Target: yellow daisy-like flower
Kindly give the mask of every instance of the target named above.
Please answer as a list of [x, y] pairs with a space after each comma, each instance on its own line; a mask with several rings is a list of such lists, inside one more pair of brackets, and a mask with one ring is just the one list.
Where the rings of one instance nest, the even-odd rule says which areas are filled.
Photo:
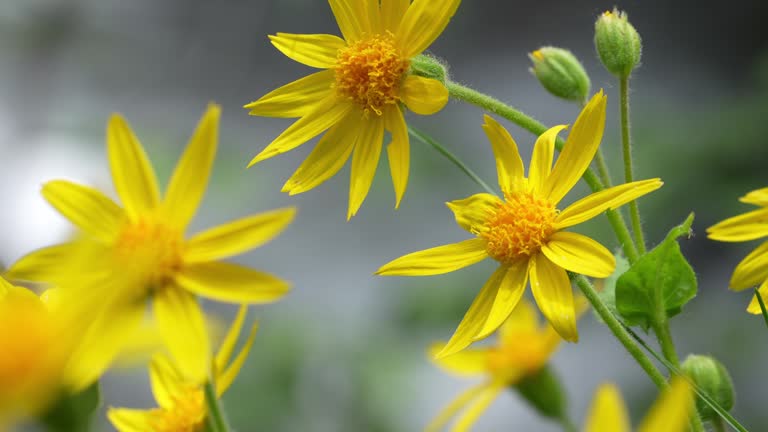
[[[684, 432], [689, 430], [690, 415], [693, 411], [694, 398], [691, 386], [684, 378], [676, 377], [671, 380], [670, 387], [661, 394], [639, 426], [636, 432]], [[585, 432], [630, 432], [631, 428], [627, 410], [619, 391], [614, 384], [604, 384], [597, 391], [588, 415], [585, 427]]]
[[[464, 413], [455, 422], [452, 431], [456, 432], [469, 430], [479, 417], [504, 389], [515, 384], [525, 377], [536, 374], [547, 364], [549, 359], [559, 345], [561, 338], [551, 326], [545, 323], [540, 324], [534, 307], [529, 302], [522, 300], [499, 329], [498, 342], [495, 346], [479, 348], [469, 348], [461, 352], [437, 359], [433, 357], [443, 349], [445, 344], [436, 344], [430, 349], [431, 356], [436, 364], [448, 372], [460, 376], [488, 376], [487, 380], [461, 394], [438, 415], [426, 428], [426, 432], [437, 432], [460, 410], [465, 409]], [[580, 302], [580, 312], [586, 309], [586, 301], [582, 298]]]
[[[109, 408], [108, 417], [118, 432], [204, 432], [207, 413], [205, 397], [202, 383], [187, 378], [165, 355], [155, 355], [150, 366], [150, 382], [152, 391], [159, 408], [147, 410], [116, 408]], [[241, 331], [247, 312], [247, 306], [241, 306], [240, 310], [229, 330], [213, 363], [213, 377], [216, 396], [221, 397], [231, 385], [245, 362], [256, 334], [257, 324], [253, 325], [250, 335], [242, 349], [230, 364], [230, 360]]]
[[123, 118], [114, 114], [107, 127], [107, 149], [114, 183], [123, 208], [96, 189], [61, 180], [45, 183], [42, 193], [49, 203], [81, 230], [80, 237], [74, 241], [38, 250], [22, 258], [8, 270], [10, 278], [53, 283], [63, 289], [62, 294], [80, 303], [84, 316], [92, 317], [92, 324], [84, 337], [99, 343], [90, 344], [95, 352], [86, 357], [90, 363], [81, 379], [83, 385], [96, 379], [124, 347], [144, 318], [147, 300], [152, 300], [154, 317], [161, 335], [170, 352], [189, 376], [202, 379], [208, 374], [208, 338], [197, 295], [224, 302], [251, 304], [276, 301], [289, 290], [287, 283], [271, 275], [241, 266], [218, 261], [266, 243], [281, 232], [294, 217], [295, 209], [287, 208], [250, 216], [203, 232], [186, 239], [184, 233], [204, 194], [217, 146], [220, 107], [211, 104], [201, 120], [171, 178], [164, 197], [161, 201], [154, 172], [141, 145]]
[[567, 139], [564, 149], [553, 166], [556, 135], [567, 126], [556, 126], [543, 133], [535, 143], [528, 178], [524, 177], [524, 167], [515, 142], [506, 130], [490, 117], [486, 116], [484, 127], [495, 153], [499, 184], [505, 199], [484, 192], [446, 204], [454, 212], [457, 224], [477, 237], [472, 239], [405, 255], [381, 267], [377, 273], [381, 275], [423, 276], [447, 273], [469, 266], [489, 257], [495, 259], [500, 264], [473, 302], [453, 336], [440, 355], [448, 355], [459, 351], [475, 341], [487, 337], [503, 323], [518, 303], [530, 278], [533, 295], [540, 310], [557, 332], [567, 341], [578, 341], [573, 294], [566, 270], [598, 278], [608, 277], [615, 270], [615, 260], [611, 252], [595, 241], [585, 236], [563, 230], [624, 204], [661, 187], [662, 183], [659, 179], [644, 180], [616, 186], [590, 195], [560, 211], [556, 206], [578, 181], [593, 159], [602, 137], [605, 120], [606, 99], [601, 91], [592, 98], [578, 117]]
[[460, 0], [357, 0], [328, 0], [344, 39], [333, 35], [317, 34], [308, 35], [279, 33], [270, 37], [272, 44], [290, 59], [323, 70], [286, 85], [245, 106], [252, 115], [274, 117], [301, 118], [288, 128], [251, 161], [249, 166], [295, 148], [327, 130], [314, 149], [281, 190], [292, 195], [311, 190], [337, 173], [352, 154], [348, 219], [355, 215], [365, 198], [373, 180], [381, 152], [385, 129], [390, 132], [392, 139], [387, 151], [398, 207], [406, 188], [409, 170], [409, 139], [401, 103], [417, 114], [429, 115], [439, 111], [448, 101], [448, 90], [439, 81], [409, 74], [410, 60], [422, 52], [440, 35], [459, 6]]
[[[738, 216], [729, 218], [707, 229], [708, 237], [711, 239], [725, 242], [741, 242], [759, 239], [768, 236], [768, 187], [752, 191], [740, 198], [741, 202], [758, 206], [759, 208]], [[763, 299], [768, 299], [768, 240], [748, 255], [738, 264], [733, 273], [730, 282], [730, 289], [739, 291], [759, 285], [759, 292]], [[750, 314], [762, 314], [756, 295], [752, 299], [747, 309]]]

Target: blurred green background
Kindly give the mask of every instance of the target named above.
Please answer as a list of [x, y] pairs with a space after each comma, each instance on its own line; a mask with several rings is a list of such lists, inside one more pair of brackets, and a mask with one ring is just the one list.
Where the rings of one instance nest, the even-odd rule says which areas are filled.
[[[480, 191], [437, 153], [413, 141], [410, 185], [400, 210], [396, 211], [387, 167], [382, 162], [372, 191], [357, 217], [346, 223], [348, 169], [310, 193], [290, 198], [278, 190], [308, 153], [312, 144], [245, 170], [246, 163], [290, 123], [286, 120], [248, 117], [242, 105], [309, 72], [270, 47], [266, 35], [278, 32], [339, 34], [327, 3], [315, 0], [163, 0], [7, 0], [0, 3], [0, 140], [3, 168], [0, 172], [0, 258], [6, 265], [32, 249], [60, 241], [70, 234], [68, 225], [39, 196], [40, 185], [48, 179], [67, 178], [98, 186], [113, 194], [105, 156], [104, 129], [110, 112], [123, 112], [145, 145], [162, 179], [167, 179], [207, 102], [216, 100], [224, 109], [219, 152], [209, 189], [192, 231], [256, 212], [293, 204], [301, 209], [295, 223], [277, 240], [235, 260], [279, 275], [293, 282], [293, 292], [276, 305], [254, 308], [262, 327], [245, 371], [223, 400], [235, 428], [240, 431], [384, 432], [418, 430], [473, 381], [450, 377], [430, 365], [424, 350], [433, 341], [448, 338], [492, 269], [490, 261], [449, 275], [424, 278], [379, 278], [371, 275], [380, 265], [404, 253], [466, 238], [443, 203]], [[547, 124], [572, 123], [579, 109], [549, 96], [529, 73], [527, 53], [545, 44], [570, 48], [585, 64], [596, 90], [603, 87], [609, 96], [609, 123], [603, 143], [618, 179], [617, 82], [600, 68], [592, 44], [594, 18], [615, 4], [626, 11], [644, 39], [643, 63], [631, 83], [637, 178], [662, 177], [665, 187], [639, 202], [652, 243], [695, 210], [694, 237], [682, 244], [699, 276], [699, 296], [671, 323], [680, 353], [713, 354], [732, 372], [737, 391], [736, 417], [753, 431], [768, 430], [763, 367], [768, 359], [767, 331], [761, 319], [744, 313], [750, 294], [726, 291], [732, 267], [756, 244], [727, 245], [706, 240], [705, 227], [747, 209], [736, 198], [764, 185], [768, 152], [768, 30], [762, 24], [768, 16], [766, 2], [634, 1], [607, 2], [466, 0], [431, 52], [449, 62], [453, 78], [513, 104]], [[595, 387], [604, 380], [618, 382], [637, 420], [655, 397], [655, 389], [604, 327], [589, 315], [580, 322], [581, 343], [563, 346], [552, 360], [570, 395], [572, 416], [581, 423]], [[493, 156], [481, 128], [481, 111], [452, 101], [440, 114], [426, 118], [409, 114], [408, 121], [431, 134], [491, 182], [495, 177]], [[478, 423], [476, 430], [560, 430], [531, 412], [515, 394], [501, 396]], [[115, 372], [102, 381], [107, 406], [153, 407], [145, 371]], [[611, 247], [617, 246], [602, 217], [581, 228]], [[535, 137], [510, 125], [526, 159]], [[234, 307], [205, 304], [226, 322], [234, 313]], [[99, 430], [111, 430], [101, 413]]]

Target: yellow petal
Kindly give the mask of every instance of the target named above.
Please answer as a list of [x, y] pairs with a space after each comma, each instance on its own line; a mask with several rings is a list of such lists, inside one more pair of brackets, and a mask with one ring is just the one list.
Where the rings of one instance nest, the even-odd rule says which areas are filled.
[[572, 342], [578, 342], [578, 334], [576, 324], [576, 315], [571, 284], [564, 269], [553, 263], [544, 255], [538, 254], [532, 257], [530, 276], [532, 292], [539, 308], [552, 326], [563, 339]]
[[248, 310], [248, 305], [241, 305], [238, 310], [238, 312], [229, 329], [214, 359], [215, 370], [217, 374], [225, 370], [230, 360], [233, 351], [238, 341]]
[[262, 245], [266, 243], [281, 233], [294, 218], [296, 212], [296, 208], [285, 208], [262, 213], [239, 219], [194, 235], [185, 246], [184, 263], [196, 263], [210, 261], [224, 258], [239, 254]]
[[544, 182], [542, 192], [553, 204], [557, 204], [578, 181], [589, 166], [597, 150], [602, 138], [605, 124], [606, 99], [601, 90], [590, 101], [584, 108], [575, 122], [569, 134], [564, 147], [555, 164], [550, 175]]
[[507, 319], [518, 304], [523, 294], [528, 281], [529, 264], [528, 260], [521, 260], [509, 266], [507, 273], [501, 283], [485, 323], [479, 333], [475, 336], [475, 340], [479, 340], [488, 336], [497, 330]]
[[362, 38], [366, 33], [370, 33], [370, 29], [367, 20], [367, 12], [364, 7], [364, 4], [358, 0], [329, 0], [335, 18], [344, 38], [348, 43], [352, 43]]
[[445, 408], [440, 412], [436, 418], [431, 421], [429, 425], [426, 425], [425, 432], [439, 432], [452, 417], [480, 394], [491, 384], [489, 383], [483, 383], [466, 390], [457, 397]]
[[357, 112], [353, 111], [326, 132], [309, 155], [283, 186], [281, 191], [294, 195], [308, 191], [318, 186], [332, 177], [344, 166], [354, 148], [357, 137], [362, 127], [363, 121]]
[[508, 192], [516, 190], [523, 183], [524, 173], [524, 166], [518, 150], [517, 144], [506, 129], [490, 116], [484, 115], [485, 122], [483, 128], [491, 144], [496, 162], [499, 186], [503, 192]]
[[216, 380], [216, 387], [217, 395], [220, 396], [231, 386], [242, 368], [252, 347], [254, 340], [258, 330], [258, 323], [254, 323], [251, 328], [248, 338], [240, 351], [233, 361]]
[[689, 430], [689, 426], [690, 416], [693, 410], [694, 396], [690, 385], [684, 378], [676, 377], [671, 380], [669, 388], [664, 391], [654, 404], [638, 428], [636, 432], [656, 432], [660, 431], [671, 432], [685, 432]]
[[462, 415], [457, 420], [454, 426], [451, 430], [453, 432], [468, 432], [480, 416], [486, 411], [488, 407], [497, 397], [506, 386], [502, 383], [492, 383], [484, 388], [483, 390], [466, 409]]
[[497, 209], [503, 202], [497, 197], [487, 193], [480, 193], [461, 200], [457, 200], [445, 203], [454, 214], [457, 224], [470, 233], [477, 234], [485, 224], [489, 215]]
[[[757, 295], [753, 295], [750, 303], [747, 309], [747, 312], [758, 315], [762, 314], [762, 309], [761, 309]], [[759, 292], [761, 297], [766, 305], [768, 305], [768, 279], [764, 280], [759, 288]]]
[[444, 84], [436, 80], [414, 75], [409, 75], [405, 80], [401, 88], [401, 96], [409, 110], [421, 115], [431, 115], [441, 110], [448, 103], [448, 91]]
[[125, 216], [121, 208], [98, 190], [63, 180], [55, 180], [45, 184], [42, 189], [42, 195], [49, 203], [76, 226], [97, 239], [106, 243], [113, 240], [121, 225]]
[[381, 3], [382, 30], [391, 32], [393, 34], [397, 34], [398, 31], [403, 18], [410, 4], [410, 0], [382, 0]]
[[60, 277], [63, 269], [61, 264], [72, 258], [73, 253], [77, 250], [77, 243], [70, 242], [39, 249], [24, 256], [14, 263], [6, 272], [4, 276], [10, 279], [38, 282], [46, 282], [55, 284], [60, 281]]
[[358, 137], [352, 157], [351, 167], [349, 201], [349, 206], [347, 216], [347, 220], [351, 219], [358, 211], [368, 193], [376, 172], [383, 144], [384, 124], [383, 120], [377, 117], [373, 117], [367, 121], [363, 122], [362, 129]]
[[581, 223], [594, 217], [609, 209], [615, 209], [644, 195], [660, 188], [664, 184], [658, 179], [650, 179], [620, 185], [591, 194], [586, 197], [579, 200], [569, 206], [558, 215], [555, 226], [556, 230], [572, 226]]
[[220, 105], [210, 104], [201, 119], [171, 177], [163, 204], [167, 221], [180, 231], [184, 230], [195, 214], [206, 189], [212, 165], [216, 154], [218, 139], [219, 120], [221, 112]]
[[768, 279], [768, 242], [765, 242], [749, 254], [736, 266], [730, 281], [730, 288], [734, 290], [740, 290], [752, 287]]
[[221, 262], [210, 262], [185, 266], [175, 280], [184, 288], [203, 297], [225, 302], [255, 304], [274, 302], [286, 294], [289, 289], [288, 283], [271, 275], [242, 266]]
[[154, 295], [154, 311], [158, 327], [166, 345], [183, 375], [194, 382], [201, 384], [207, 381], [210, 367], [210, 351], [208, 334], [202, 312], [195, 296], [185, 290], [175, 286], [169, 286], [159, 289]]
[[249, 167], [261, 161], [289, 151], [303, 144], [318, 135], [338, 122], [343, 118], [352, 110], [353, 106], [348, 103], [338, 102], [336, 97], [333, 94], [318, 104], [312, 112], [306, 115], [295, 122], [284, 131], [261, 152], [250, 161]]
[[514, 343], [514, 337], [522, 333], [534, 333], [538, 329], [539, 321], [536, 310], [529, 301], [522, 299], [514, 309], [505, 322], [499, 328], [499, 338], [502, 345]]
[[726, 219], [707, 229], [708, 237], [713, 240], [732, 242], [748, 241], [768, 236], [768, 208], [762, 208], [753, 211]]
[[302, 117], [312, 112], [316, 107], [320, 103], [333, 93], [332, 85], [334, 82], [335, 70], [324, 70], [310, 75], [285, 85], [244, 106], [244, 108], [250, 110], [249, 115], [290, 118]]
[[107, 130], [107, 147], [114, 186], [128, 215], [134, 220], [156, 207], [159, 201], [159, 194], [157, 182], [154, 171], [143, 148], [125, 120], [119, 115], [115, 114], [110, 119]]
[[614, 384], [603, 384], [598, 388], [589, 410], [585, 426], [585, 432], [631, 432], [629, 420], [626, 407], [619, 391]]
[[446, 0], [442, 1], [426, 0], [414, 0], [402, 19], [400, 29], [396, 35], [404, 57], [410, 58], [424, 51], [442, 33], [459, 6], [461, 0]]
[[383, 33], [382, 24], [382, 18], [380, 10], [379, 0], [363, 0], [363, 6], [365, 9], [367, 18], [368, 30], [369, 34], [378, 35]]
[[410, 158], [409, 137], [404, 117], [402, 111], [397, 107], [384, 110], [384, 116], [385, 128], [390, 132], [392, 139], [390, 143], [387, 147], [387, 152], [391, 175], [396, 198], [395, 208], [398, 209], [402, 199], [406, 190], [408, 182]]
[[269, 35], [270, 42], [280, 51], [288, 57], [298, 62], [311, 67], [325, 69], [333, 67], [335, 65], [339, 49], [346, 47], [345, 41], [337, 36], [325, 34], [300, 34], [278, 33], [275, 35]]
[[739, 199], [740, 202], [761, 206], [768, 206], [768, 186], [767, 188], [763, 188], [752, 191], [747, 194]]
[[576, 233], [560, 231], [553, 234], [547, 243], [543, 245], [541, 250], [546, 257], [559, 267], [576, 273], [599, 278], [606, 278], [612, 274], [616, 266], [615, 258], [611, 252], [599, 243], [586, 236]]
[[459, 242], [412, 253], [396, 259], [386, 264], [379, 269], [375, 274], [386, 276], [396, 275], [403, 276], [424, 276], [448, 273], [479, 262], [487, 257], [484, 239], [474, 238]]
[[533, 188], [534, 192], [539, 192], [544, 188], [546, 180], [551, 172], [554, 155], [555, 143], [558, 133], [568, 127], [565, 125], [559, 125], [549, 129], [539, 136], [535, 143], [531, 160], [529, 174], [529, 181]]
[[107, 416], [109, 420], [118, 432], [145, 432], [153, 430], [151, 412], [147, 410], [143, 410], [119, 408], [112, 408], [110, 407], [107, 412]]
[[162, 354], [153, 355], [149, 368], [149, 373], [151, 388], [153, 394], [156, 401], [161, 408], [172, 409], [175, 403], [180, 397], [184, 396], [188, 389], [187, 381], [180, 371], [173, 365], [168, 357]]
[[449, 373], [461, 376], [472, 376], [488, 372], [488, 348], [468, 348], [455, 354], [442, 357], [437, 357], [440, 352], [445, 348], [446, 343], [434, 343], [429, 350], [430, 359], [438, 366]]

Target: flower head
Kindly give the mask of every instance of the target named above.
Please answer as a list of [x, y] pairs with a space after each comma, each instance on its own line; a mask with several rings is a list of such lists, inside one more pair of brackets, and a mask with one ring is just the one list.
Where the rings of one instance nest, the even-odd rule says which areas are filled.
[[[713, 240], [728, 242], [740, 242], [760, 239], [768, 236], [768, 188], [762, 188], [751, 192], [740, 198], [741, 202], [759, 207], [758, 209], [724, 220], [707, 229], [708, 237]], [[736, 267], [731, 277], [730, 284], [730, 289], [739, 291], [759, 285], [759, 293], [764, 299], [768, 299], [768, 240], [758, 247], [744, 258]], [[752, 299], [747, 309], [750, 314], [762, 314], [756, 295]]]
[[80, 303], [80, 310], [92, 317], [92, 324], [82, 338], [99, 342], [84, 344], [98, 351], [98, 355], [86, 356], [90, 362], [80, 380], [84, 386], [96, 379], [129, 341], [130, 336], [143, 320], [148, 301], [153, 305], [153, 314], [161, 335], [170, 352], [188, 375], [199, 378], [206, 376], [209, 370], [208, 339], [197, 295], [225, 302], [253, 304], [276, 301], [288, 291], [287, 283], [271, 275], [244, 267], [219, 261], [265, 243], [281, 232], [294, 217], [294, 209], [277, 210], [240, 219], [186, 238], [184, 233], [203, 196], [216, 151], [220, 108], [211, 104], [202, 118], [172, 176], [164, 197], [160, 198], [154, 172], [141, 145], [123, 118], [114, 114], [107, 127], [107, 148], [114, 184], [122, 203], [121, 207], [96, 189], [61, 180], [51, 181], [43, 186], [43, 195], [49, 203], [81, 230], [79, 237], [71, 242], [38, 250], [22, 258], [9, 269], [8, 276], [12, 278], [53, 283], [63, 290], [62, 294]]
[[484, 128], [493, 148], [503, 199], [485, 192], [446, 204], [454, 212], [457, 224], [472, 234], [475, 238], [406, 255], [382, 266], [377, 274], [418, 276], [440, 274], [460, 269], [490, 257], [500, 264], [473, 302], [455, 333], [440, 355], [450, 355], [489, 335], [503, 323], [520, 300], [530, 277], [533, 295], [541, 311], [553, 327], [567, 341], [577, 341], [576, 316], [571, 286], [566, 271], [604, 279], [615, 270], [615, 259], [609, 250], [590, 238], [564, 230], [624, 204], [661, 187], [662, 183], [659, 179], [644, 180], [616, 186], [590, 195], [575, 202], [561, 211], [557, 206], [588, 167], [598, 148], [604, 130], [606, 99], [600, 91], [585, 107], [575, 122], [562, 152], [553, 166], [556, 135], [567, 126], [556, 126], [543, 133], [536, 142], [528, 175], [524, 177], [524, 167], [515, 142], [506, 130], [490, 117], [486, 116]]
[[305, 65], [323, 70], [286, 85], [245, 106], [254, 115], [276, 117], [301, 118], [280, 135], [251, 161], [251, 165], [296, 148], [327, 130], [309, 156], [283, 186], [283, 191], [293, 195], [313, 189], [337, 173], [351, 156], [352, 160], [348, 219], [357, 213], [371, 186], [382, 149], [385, 131], [389, 131], [392, 138], [387, 150], [398, 207], [405, 192], [409, 173], [409, 139], [404, 117], [403, 105], [415, 113], [427, 115], [437, 112], [448, 102], [448, 90], [439, 81], [410, 74], [411, 59], [426, 49], [441, 33], [458, 7], [460, 0], [366, 0], [329, 0], [343, 37], [322, 34], [308, 35], [279, 33], [270, 37], [272, 44], [288, 57]]

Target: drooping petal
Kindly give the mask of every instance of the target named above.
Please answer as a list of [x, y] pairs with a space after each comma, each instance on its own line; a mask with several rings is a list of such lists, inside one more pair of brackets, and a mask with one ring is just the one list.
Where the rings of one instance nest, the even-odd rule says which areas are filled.
[[135, 220], [141, 215], [156, 207], [159, 201], [159, 192], [156, 177], [153, 169], [142, 146], [126, 121], [120, 115], [114, 114], [110, 119], [107, 130], [107, 148], [112, 176], [115, 188], [129, 217]]
[[414, 0], [403, 17], [399, 30], [396, 36], [404, 58], [410, 58], [422, 52], [433, 43], [446, 27], [460, 4], [460, 0], [447, 0], [438, 2], [433, 0]]
[[334, 69], [317, 72], [285, 85], [263, 96], [259, 99], [244, 106], [244, 108], [250, 110], [248, 115], [260, 116], [290, 118], [302, 117], [312, 112], [316, 107], [320, 103], [333, 93], [332, 85], [334, 81]]
[[436, 343], [431, 346], [429, 350], [430, 359], [438, 366], [449, 373], [461, 376], [474, 376], [488, 372], [488, 348], [468, 348], [455, 354], [437, 358], [437, 356], [445, 347], [446, 343]]
[[491, 117], [485, 114], [483, 128], [491, 144], [496, 162], [499, 186], [503, 192], [508, 192], [513, 191], [522, 184], [524, 176], [524, 166], [516, 143], [507, 130]]
[[520, 260], [510, 265], [506, 274], [500, 285], [484, 326], [475, 337], [475, 340], [479, 340], [488, 336], [497, 330], [507, 319], [519, 303], [528, 282], [529, 264], [529, 260]]
[[468, 432], [477, 420], [487, 409], [507, 385], [501, 382], [494, 382], [484, 388], [482, 392], [474, 398], [474, 400], [459, 417], [451, 431], [454, 432]]
[[187, 380], [182, 373], [178, 370], [167, 356], [162, 354], [158, 354], [153, 356], [149, 366], [149, 375], [152, 393], [156, 401], [161, 408], [172, 409], [176, 401], [185, 394], [188, 389]]
[[479, 262], [487, 257], [485, 240], [476, 238], [412, 253], [396, 259], [382, 266], [375, 274], [386, 276], [396, 275], [403, 276], [422, 276], [442, 274], [457, 270]]
[[318, 186], [332, 177], [343, 167], [353, 150], [362, 126], [363, 121], [357, 112], [352, 111], [344, 118], [323, 135], [313, 150], [296, 171], [284, 184], [281, 191], [293, 195], [305, 192]]
[[[756, 294], [752, 296], [752, 299], [746, 311], [752, 314], [758, 315], [762, 314], [762, 309], [760, 306], [759, 301]], [[760, 296], [763, 300], [764, 304], [768, 305], [768, 279], [764, 280], [758, 290]]]
[[154, 429], [151, 422], [152, 418], [150, 411], [145, 410], [118, 408], [108, 408], [107, 417], [118, 432], [146, 432]]
[[3, 275], [10, 279], [37, 282], [45, 282], [57, 284], [64, 269], [62, 264], [67, 262], [72, 256], [78, 248], [77, 243], [73, 242], [69, 242], [36, 250], [22, 257], [14, 263], [11, 266]]
[[239, 219], [194, 235], [186, 245], [183, 259], [185, 263], [197, 263], [221, 259], [244, 252], [262, 245], [269, 241], [281, 233], [293, 219], [296, 212], [296, 208], [285, 208], [262, 213]]
[[584, 432], [631, 432], [629, 418], [626, 407], [619, 391], [614, 384], [603, 384], [598, 388], [588, 412]]
[[154, 312], [158, 327], [166, 345], [183, 375], [195, 383], [204, 383], [208, 378], [210, 367], [210, 351], [208, 334], [201, 309], [194, 295], [182, 288], [171, 285], [159, 289], [154, 295]]
[[248, 305], [241, 305], [235, 318], [230, 326], [224, 339], [214, 359], [215, 370], [218, 373], [224, 371], [229, 363], [231, 356], [238, 341], [248, 310]]
[[708, 237], [713, 240], [732, 242], [748, 241], [768, 236], [768, 208], [763, 208], [729, 218], [714, 225], [707, 229]]
[[616, 266], [615, 258], [611, 252], [599, 243], [586, 236], [576, 233], [561, 231], [553, 234], [547, 243], [543, 245], [541, 250], [548, 259], [561, 268], [577, 273], [598, 278], [606, 278], [612, 274]]
[[513, 337], [522, 333], [533, 333], [537, 331], [539, 325], [539, 321], [536, 310], [532, 304], [523, 298], [517, 305], [504, 323], [499, 328], [499, 338], [502, 346], [514, 343]]
[[401, 91], [401, 96], [409, 110], [421, 115], [431, 115], [441, 110], [448, 103], [448, 91], [444, 84], [436, 80], [415, 75], [409, 75], [402, 84]]
[[740, 202], [766, 207], [764, 206], [768, 206], [768, 187], [752, 191], [748, 193], [739, 199]]
[[470, 233], [476, 234], [480, 228], [484, 226], [489, 215], [497, 209], [503, 202], [497, 197], [487, 193], [480, 193], [461, 200], [457, 200], [445, 203], [454, 214], [457, 224]]
[[344, 38], [348, 43], [352, 43], [362, 38], [365, 34], [371, 32], [367, 20], [367, 13], [364, 8], [364, 4], [358, 0], [329, 0], [330, 5], [340, 30]]
[[350, 180], [349, 205], [347, 216], [347, 220], [350, 220], [358, 211], [368, 193], [376, 172], [383, 144], [384, 124], [383, 120], [377, 117], [363, 122], [362, 129], [358, 137], [352, 157]]
[[602, 138], [605, 124], [606, 98], [601, 89], [590, 101], [581, 112], [574, 124], [569, 134], [564, 147], [558, 158], [550, 175], [544, 182], [542, 192], [553, 204], [557, 204], [578, 181], [589, 166], [597, 150]]
[[691, 413], [693, 412], [694, 396], [691, 386], [685, 378], [678, 377], [674, 377], [671, 381], [669, 386], [656, 401], [638, 428], [636, 432], [655, 432], [659, 431], [672, 432], [684, 432], [689, 430], [689, 424]]
[[644, 195], [660, 188], [663, 184], [660, 179], [656, 178], [628, 183], [606, 189], [596, 193], [591, 194], [586, 197], [579, 200], [569, 206], [558, 215], [555, 226], [556, 230], [572, 226], [581, 223], [594, 217], [610, 209], [615, 209]]
[[390, 169], [396, 200], [395, 208], [398, 209], [402, 199], [406, 190], [409, 176], [410, 154], [409, 137], [405, 120], [402, 111], [397, 107], [384, 110], [384, 116], [385, 128], [390, 132], [392, 139], [390, 143], [387, 147], [387, 152]]
[[752, 287], [765, 281], [768, 277], [768, 242], [765, 242], [749, 254], [736, 266], [730, 281], [730, 288], [734, 290], [740, 290]]
[[335, 95], [331, 95], [317, 105], [313, 111], [296, 121], [284, 131], [263, 150], [250, 161], [249, 167], [261, 161], [289, 151], [303, 144], [318, 135], [338, 122], [348, 114], [354, 107], [349, 103], [339, 102]]
[[555, 143], [558, 133], [568, 127], [565, 125], [559, 125], [550, 128], [538, 137], [534, 146], [529, 171], [529, 181], [535, 193], [544, 189], [545, 182], [551, 171], [554, 157]]
[[222, 371], [221, 375], [217, 377], [216, 386], [216, 391], [219, 398], [231, 386], [245, 363], [254, 342], [258, 329], [258, 323], [255, 322], [252, 326], [248, 337], [241, 350], [229, 366]]
[[410, 4], [410, 0], [381, 0], [381, 8], [382, 30], [397, 34], [404, 16]]
[[221, 114], [221, 107], [215, 104], [210, 104], [202, 117], [171, 177], [163, 203], [166, 221], [174, 227], [183, 231], [195, 214], [206, 189], [212, 165], [215, 158], [218, 142], [219, 119]]
[[425, 427], [425, 432], [438, 432], [442, 430], [445, 425], [449, 422], [452, 417], [480, 394], [492, 383], [486, 382], [475, 386], [465, 391], [458, 396], [431, 421], [430, 424]]
[[563, 339], [572, 342], [578, 342], [578, 334], [576, 324], [576, 316], [573, 295], [571, 285], [565, 270], [553, 263], [545, 256], [540, 253], [532, 257], [530, 275], [532, 292], [539, 308], [552, 326]]
[[272, 275], [234, 264], [219, 262], [209, 262], [185, 266], [177, 277], [176, 282], [182, 287], [198, 295], [218, 301], [236, 303], [254, 304], [269, 303], [277, 300], [286, 294], [289, 289], [288, 283]]
[[80, 229], [99, 240], [106, 243], [113, 240], [125, 218], [125, 214], [121, 208], [98, 190], [71, 182], [63, 180], [54, 180], [46, 183], [42, 189], [42, 194], [45, 199], [64, 216]]
[[300, 34], [278, 33], [275, 35], [269, 35], [270, 42], [280, 51], [288, 57], [298, 62], [311, 67], [323, 69], [331, 68], [335, 65], [339, 49], [346, 47], [346, 42], [337, 36], [325, 34]]

